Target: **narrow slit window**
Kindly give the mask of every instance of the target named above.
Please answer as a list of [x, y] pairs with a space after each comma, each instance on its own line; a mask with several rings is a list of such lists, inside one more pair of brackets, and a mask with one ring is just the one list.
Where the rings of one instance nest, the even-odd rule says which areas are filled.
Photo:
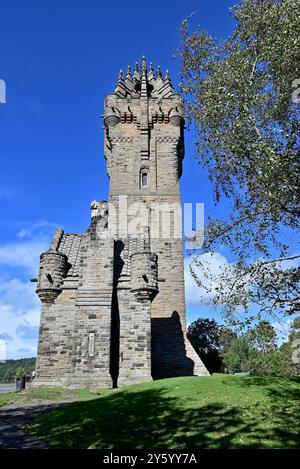
[[146, 173], [142, 173], [142, 187], [147, 187], [148, 183], [148, 174]]
[[95, 334], [94, 332], [90, 332], [89, 334], [88, 347], [88, 351], [89, 357], [93, 357], [95, 353]]

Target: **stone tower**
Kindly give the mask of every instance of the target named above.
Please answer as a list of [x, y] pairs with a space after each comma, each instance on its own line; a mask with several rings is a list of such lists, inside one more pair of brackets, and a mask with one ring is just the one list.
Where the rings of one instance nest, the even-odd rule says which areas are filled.
[[136, 63], [133, 74], [129, 66], [125, 77], [120, 73], [114, 93], [106, 97], [104, 114], [105, 136], [104, 149], [110, 183], [109, 201], [93, 201], [91, 205], [91, 225], [85, 234], [65, 234], [61, 228], [57, 229], [48, 251], [41, 255], [37, 292], [42, 302], [41, 320], [35, 384], [85, 386], [96, 388], [118, 386], [166, 377], [209, 374], [186, 337], [186, 327], [180, 193], [179, 181], [182, 173], [184, 114], [182, 98], [174, 92], [168, 72], [163, 80], [160, 67], [155, 74], [151, 63], [148, 71], [144, 58], [140, 69]]

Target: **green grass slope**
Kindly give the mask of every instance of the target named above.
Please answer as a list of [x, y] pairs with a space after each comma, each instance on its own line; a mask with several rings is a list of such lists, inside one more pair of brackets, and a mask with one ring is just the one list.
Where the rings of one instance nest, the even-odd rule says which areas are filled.
[[14, 393], [7, 393], [3, 394], [0, 394], [0, 407], [4, 405], [6, 405], [12, 403], [14, 401], [14, 397], [15, 397]]
[[175, 449], [216, 448], [299, 448], [299, 429], [300, 415], [299, 406], [300, 384], [299, 379], [267, 377], [238, 377], [222, 375], [214, 375], [210, 377], [175, 378], [146, 383], [113, 390], [102, 390], [96, 400], [77, 403], [51, 412], [36, 419], [26, 429], [55, 448], [138, 448], [157, 449], [162, 448]]
[[18, 393], [12, 392], [0, 394], [0, 407], [4, 405], [12, 403], [17, 404], [21, 406], [24, 405], [33, 404], [37, 405], [40, 403], [60, 401], [79, 401], [84, 400], [95, 399], [95, 394], [90, 392], [88, 389], [70, 389], [58, 387], [45, 388], [41, 387], [42, 388], [30, 388]]

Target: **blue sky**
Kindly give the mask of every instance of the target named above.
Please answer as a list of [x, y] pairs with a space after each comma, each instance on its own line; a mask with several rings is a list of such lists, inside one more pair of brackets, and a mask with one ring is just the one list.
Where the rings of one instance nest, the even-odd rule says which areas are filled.
[[[0, 79], [5, 80], [7, 89], [6, 104], [0, 104], [0, 336], [6, 342], [8, 358], [31, 356], [35, 353], [39, 316], [39, 303], [29, 279], [36, 275], [38, 256], [47, 246], [54, 229], [59, 224], [68, 232], [83, 232], [89, 225], [91, 200], [107, 198], [108, 188], [103, 151], [103, 134], [101, 118], [104, 96], [112, 91], [120, 68], [124, 69], [145, 55], [156, 67], [159, 63], [164, 71], [168, 67], [174, 86], [178, 84], [179, 64], [172, 58], [179, 43], [179, 24], [193, 11], [198, 10], [192, 21], [219, 38], [230, 34], [233, 24], [228, 8], [236, 2], [221, 0], [175, 0], [144, 2], [134, 0], [128, 3], [118, 0], [107, 2], [92, 0], [12, 0], [1, 4], [0, 57]], [[206, 213], [221, 214], [213, 208], [211, 189], [205, 173], [194, 159], [193, 134], [186, 132], [186, 153], [182, 183], [182, 202], [204, 202]], [[193, 286], [188, 284], [188, 322], [200, 316], [212, 316]], [[221, 254], [216, 263], [223, 261]]]

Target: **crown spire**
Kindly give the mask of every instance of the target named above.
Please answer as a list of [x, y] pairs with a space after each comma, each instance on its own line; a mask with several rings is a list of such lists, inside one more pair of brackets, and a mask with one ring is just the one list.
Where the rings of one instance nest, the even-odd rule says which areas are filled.
[[142, 74], [141, 77], [141, 97], [147, 97], [147, 69], [146, 60], [144, 56], [143, 55], [141, 69]]
[[145, 56], [143, 55], [140, 65], [136, 61], [133, 69], [128, 65], [125, 75], [121, 69], [120, 71], [117, 84], [115, 90], [116, 94], [123, 97], [128, 96], [135, 96], [139, 95], [142, 97], [150, 97], [157, 98], [155, 97], [166, 98], [171, 96], [175, 93], [171, 81], [169, 72], [167, 69], [163, 79], [161, 67], [158, 65], [155, 73], [155, 70], [151, 61], [147, 70], [147, 64]]
[[142, 63], [141, 68], [142, 74], [146, 74], [147, 70], [147, 66], [145, 56], [143, 55], [142, 59]]

